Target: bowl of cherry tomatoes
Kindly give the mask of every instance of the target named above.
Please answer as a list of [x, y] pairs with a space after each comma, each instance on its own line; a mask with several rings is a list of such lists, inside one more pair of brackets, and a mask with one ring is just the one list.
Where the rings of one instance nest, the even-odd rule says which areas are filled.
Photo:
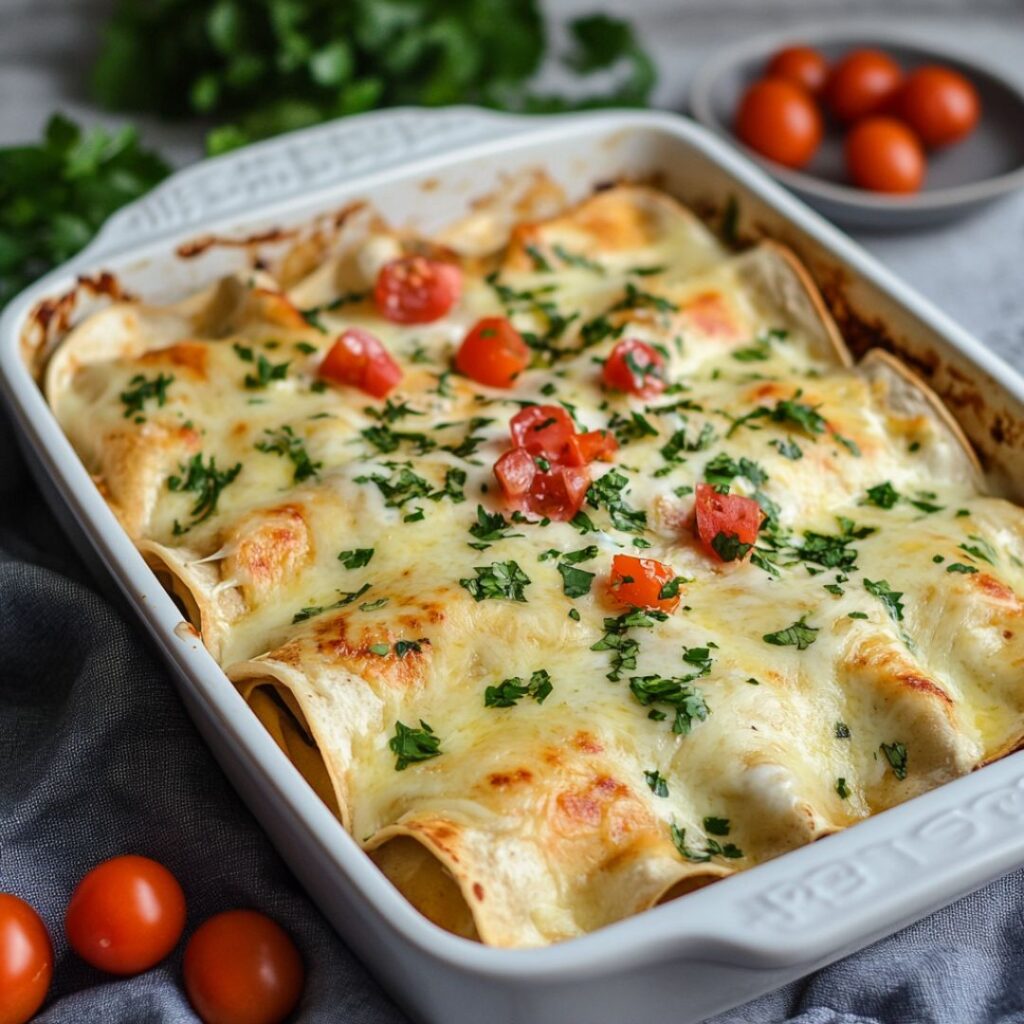
[[833, 220], [858, 228], [900, 229], [944, 221], [969, 212], [1024, 186], [1024, 91], [994, 71], [963, 57], [891, 35], [882, 41], [863, 32], [835, 29], [826, 32], [773, 34], [739, 44], [719, 53], [698, 72], [691, 87], [690, 105], [696, 119], [739, 145], [780, 181]]

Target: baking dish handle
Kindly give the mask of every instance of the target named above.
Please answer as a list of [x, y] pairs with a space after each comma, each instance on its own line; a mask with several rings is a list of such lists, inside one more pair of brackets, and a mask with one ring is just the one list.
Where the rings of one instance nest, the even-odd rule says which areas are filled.
[[76, 263], [91, 264], [164, 237], [208, 229], [213, 224], [232, 215], [251, 216], [252, 211], [298, 196], [309, 197], [356, 177], [368, 175], [459, 146], [510, 135], [529, 127], [535, 120], [528, 116], [504, 114], [473, 107], [449, 107], [436, 109], [398, 108], [340, 119], [266, 140], [180, 170], [139, 200], [129, 204], [109, 219], [91, 245], [76, 259]]

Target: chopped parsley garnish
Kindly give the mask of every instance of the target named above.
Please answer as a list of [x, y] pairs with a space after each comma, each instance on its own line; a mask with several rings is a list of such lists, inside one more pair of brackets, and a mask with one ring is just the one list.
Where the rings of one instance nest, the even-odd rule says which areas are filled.
[[827, 421], [816, 411], [821, 406], [814, 406], [798, 401], [803, 391], [798, 389], [791, 399], [780, 399], [774, 407], [760, 406], [738, 418], [734, 419], [725, 437], [731, 437], [742, 425], [752, 429], [759, 429], [753, 422], [766, 417], [776, 424], [785, 424], [803, 431], [812, 437], [826, 433]]
[[674, 464], [682, 461], [680, 457], [681, 453], [697, 452], [706, 450], [715, 440], [715, 430], [710, 422], [706, 422], [696, 437], [689, 437], [688, 428], [684, 427], [674, 432], [665, 445], [660, 449], [660, 453], [667, 463]]
[[402, 431], [396, 431], [386, 424], [379, 424], [364, 429], [360, 432], [362, 437], [382, 454], [389, 454], [397, 451], [402, 443], [407, 443], [413, 447], [415, 453], [422, 455], [437, 447], [437, 442], [422, 432]]
[[473, 417], [469, 422], [466, 436], [457, 444], [442, 445], [442, 450], [447, 451], [461, 458], [466, 459], [475, 454], [480, 444], [485, 441], [485, 437], [474, 432], [479, 429], [492, 423], [494, 419], [483, 417]]
[[880, 744], [880, 749], [886, 758], [896, 778], [901, 781], [905, 779], [907, 774], [907, 751], [903, 742], [895, 741], [890, 744], [884, 743]]
[[769, 443], [785, 458], [794, 461], [801, 459], [803, 457], [803, 453], [799, 446], [790, 437], [785, 440], [775, 439]]
[[488, 566], [474, 566], [475, 578], [464, 578], [459, 580], [460, 585], [470, 593], [477, 602], [487, 599], [503, 599], [526, 604], [525, 587], [532, 582], [515, 561], [510, 560], [503, 562], [495, 562]]
[[834, 726], [834, 736], [838, 739], [846, 739], [850, 738], [851, 734], [849, 727], [845, 722], [837, 721]]
[[600, 274], [604, 274], [604, 267], [600, 264], [592, 260], [581, 254], [568, 250], [560, 244], [556, 243], [553, 247], [554, 252], [562, 262], [568, 265], [587, 270]]
[[957, 563], [952, 563], [946, 567], [946, 573], [953, 573], [970, 574], [977, 573], [979, 570], [974, 566], [959, 562]]
[[404, 465], [391, 478], [378, 474], [356, 477], [355, 482], [359, 483], [372, 482], [376, 485], [384, 498], [386, 507], [399, 508], [413, 499], [427, 497], [434, 491], [429, 482], [416, 474]]
[[175, 380], [174, 376], [159, 373], [155, 379], [148, 379], [142, 374], [133, 376], [129, 382], [129, 388], [121, 393], [119, 397], [125, 408], [123, 415], [125, 419], [143, 413], [146, 401], [154, 399], [159, 407], [165, 406], [167, 389]]
[[663, 798], [668, 797], [669, 793], [668, 785], [666, 779], [662, 776], [658, 770], [645, 770], [643, 774], [646, 782], [653, 793], [657, 796]]
[[865, 577], [864, 584], [866, 590], [882, 602], [893, 621], [903, 621], [903, 608], [902, 600], [903, 592], [894, 591], [886, 580], [873, 581]]
[[763, 636], [764, 642], [777, 646], [795, 646], [798, 651], [805, 650], [815, 642], [819, 627], [809, 626], [805, 621], [806, 616], [801, 616], [796, 622], [786, 628]]
[[634, 638], [626, 635], [631, 628], [653, 628], [655, 621], [667, 620], [667, 614], [660, 611], [635, 608], [614, 618], [606, 617], [603, 622], [604, 636], [592, 646], [591, 650], [597, 651], [608, 650], [612, 652], [611, 659], [612, 669], [607, 675], [608, 680], [619, 681], [624, 670], [636, 668], [636, 661], [640, 643]]
[[681, 585], [688, 580], [680, 576], [675, 576], [666, 581], [659, 590], [658, 597], [661, 601], [674, 598], [678, 596]]
[[803, 535], [803, 544], [795, 550], [796, 556], [802, 560], [828, 568], [836, 568], [848, 571], [856, 567], [857, 551], [850, 546], [854, 540], [863, 539], [876, 531], [873, 527], [858, 527], [850, 520], [844, 517], [838, 517], [841, 531], [839, 535], [823, 534], [813, 531], [805, 531]]
[[895, 489], [889, 480], [867, 489], [866, 493], [868, 502], [880, 508], [886, 509], [890, 509], [898, 502], [900, 495]]
[[[397, 640], [393, 647], [395, 656], [403, 660], [408, 653], [422, 653], [422, 645], [430, 642], [424, 638], [418, 640]], [[368, 650], [379, 656], [386, 656], [392, 651], [392, 646], [388, 643], [378, 643], [370, 646]]]
[[339, 553], [338, 558], [348, 570], [363, 567], [368, 564], [374, 554], [374, 548], [361, 548], [357, 549], [346, 550]]
[[204, 464], [201, 452], [193, 456], [184, 464], [179, 464], [179, 475], [173, 475], [168, 478], [168, 488], [175, 492], [189, 492], [197, 495], [195, 502], [190, 511], [193, 521], [183, 528], [176, 520], [174, 526], [174, 532], [177, 536], [210, 517], [216, 511], [219, 498], [223, 489], [233, 482], [243, 467], [240, 462], [226, 470], [217, 470], [215, 457], [211, 456], [208, 463]]
[[704, 852], [697, 852], [690, 850], [687, 846], [685, 838], [685, 830], [673, 823], [669, 826], [671, 839], [677, 850], [683, 858], [691, 862], [702, 863], [709, 861], [713, 855], [721, 856], [731, 859], [737, 859], [744, 856], [742, 851], [732, 843], [720, 844], [714, 839], [707, 838]]
[[742, 362], [765, 361], [771, 357], [771, 346], [773, 341], [783, 341], [787, 337], [788, 331], [776, 328], [772, 328], [758, 336], [751, 346], [735, 350], [731, 353], [733, 359]]
[[363, 412], [368, 416], [382, 422], [390, 424], [409, 416], [424, 416], [424, 413], [411, 408], [406, 401], [395, 403], [388, 397], [383, 406], [378, 407], [370, 406], [364, 407]]
[[742, 542], [736, 534], [729, 534], [719, 531], [712, 540], [712, 547], [719, 556], [723, 562], [742, 560], [753, 547], [752, 543]]
[[608, 313], [641, 308], [650, 308], [660, 312], [678, 312], [678, 305], [664, 297], [650, 293], [638, 288], [631, 282], [626, 282], [624, 297], [608, 309]]
[[994, 565], [997, 559], [997, 554], [994, 547], [981, 537], [976, 535], [969, 535], [969, 539], [975, 543], [969, 544], [963, 543], [959, 545], [959, 549], [973, 557]]
[[277, 454], [290, 460], [294, 466], [293, 481], [298, 484], [311, 477], [318, 478], [322, 463], [312, 461], [305, 447], [304, 441], [296, 435], [289, 425], [284, 425], [277, 431], [265, 430], [266, 440], [257, 442], [255, 446], [260, 452]]
[[365, 583], [359, 590], [352, 592], [345, 592], [339, 591], [340, 597], [337, 601], [327, 605], [312, 605], [304, 607], [293, 616], [292, 623], [297, 624], [319, 615], [324, 612], [338, 609], [351, 604], [370, 589], [371, 583]]
[[568, 597], [573, 598], [583, 596], [589, 593], [596, 574], [579, 568], [566, 562], [560, 562], [556, 567], [562, 577], [564, 594]]
[[716, 487], [727, 487], [735, 477], [740, 476], [750, 481], [753, 486], [758, 487], [768, 480], [768, 475], [758, 463], [745, 457], [741, 457], [738, 461], [723, 452], [710, 460], [704, 467], [705, 480]]
[[629, 479], [617, 469], [613, 469], [592, 483], [587, 492], [587, 501], [593, 508], [599, 508], [603, 505], [608, 511], [615, 527], [626, 532], [635, 533], [642, 533], [646, 527], [647, 517], [644, 511], [631, 508], [625, 501], [623, 494], [628, 487]]
[[506, 533], [512, 526], [501, 513], [489, 513], [480, 505], [477, 505], [477, 522], [468, 527], [470, 534], [476, 538], [477, 542], [470, 542], [470, 546], [478, 550], [485, 550], [493, 543], [511, 537], [523, 535]]
[[529, 257], [533, 265], [533, 270], [544, 273], [552, 272], [552, 267], [542, 252], [534, 244], [528, 244], [524, 246], [524, 250]]
[[634, 411], [627, 418], [615, 413], [609, 421], [608, 427], [615, 435], [620, 444], [626, 444], [633, 440], [639, 440], [645, 437], [658, 437], [658, 431], [641, 413]]
[[851, 792], [847, 785], [845, 777], [838, 777], [836, 784], [835, 789], [840, 798], [844, 800], [848, 798]]
[[334, 311], [345, 305], [361, 302], [366, 298], [366, 292], [350, 292], [342, 295], [327, 303], [299, 310], [300, 315], [309, 325], [322, 333], [328, 333], [328, 329], [320, 319], [321, 313]]
[[[706, 673], [699, 672], [686, 677], [665, 677], [657, 675], [635, 676], [630, 679], [630, 691], [641, 706], [665, 705], [674, 712], [672, 732], [683, 736], [691, 731], [694, 721], [704, 721], [710, 713], [701, 690], [691, 685], [690, 680]], [[659, 720], [666, 718], [666, 713], [658, 711], [655, 717]]]
[[553, 690], [553, 686], [549, 673], [543, 668], [532, 673], [529, 682], [524, 682], [521, 677], [512, 677], [504, 680], [496, 686], [487, 686], [484, 695], [484, 706], [491, 708], [512, 708], [524, 697], [529, 696], [539, 704], [543, 703]]
[[730, 823], [729, 819], [714, 817], [705, 817], [703, 820], [703, 827], [706, 832], [711, 835], [722, 837], [728, 836], [730, 832]]
[[261, 352], [257, 357], [255, 362], [256, 374], [247, 374], [244, 379], [246, 389], [265, 389], [271, 382], [285, 379], [290, 365], [289, 361], [278, 364], [271, 363]]
[[443, 752], [440, 748], [440, 741], [429, 724], [421, 719], [419, 729], [410, 728], [400, 721], [396, 721], [395, 734], [389, 741], [389, 747], [396, 756], [395, 770], [400, 771], [404, 770], [411, 764], [422, 762], [438, 756]]
[[376, 643], [369, 646], [369, 651], [374, 654], [381, 657], [386, 656], [390, 653], [391, 646], [389, 643]]
[[458, 468], [452, 467], [446, 470], [444, 483], [442, 488], [427, 495], [430, 500], [437, 501], [447, 498], [457, 504], [465, 501], [464, 487], [467, 477], [466, 471]]
[[861, 611], [853, 611], [848, 614], [847, 618], [853, 619], [862, 620], [866, 620], [870, 617], [867, 614]]

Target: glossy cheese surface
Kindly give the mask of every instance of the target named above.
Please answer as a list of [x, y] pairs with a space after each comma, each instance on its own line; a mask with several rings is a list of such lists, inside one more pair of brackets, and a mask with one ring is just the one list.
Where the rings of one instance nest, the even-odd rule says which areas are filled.
[[[522, 223], [489, 248], [467, 227], [464, 254], [453, 231], [442, 257], [462, 265], [462, 298], [442, 320], [412, 326], [385, 321], [371, 298], [379, 268], [404, 253], [436, 250], [375, 225], [285, 291], [266, 273], [224, 280], [175, 309], [119, 303], [79, 324], [52, 357], [45, 386], [59, 421], [134, 541], [180, 599], [213, 653], [299, 768], [409, 899], [445, 927], [502, 946], [538, 945], [575, 936], [841, 829], [1013, 750], [1024, 734], [1022, 510], [982, 491], [972, 453], [922, 384], [881, 355], [856, 366], [794, 256], [769, 241], [739, 253], [727, 251], [692, 214], [656, 190], [619, 186], [549, 219]], [[573, 522], [538, 521], [506, 507], [492, 467], [509, 445], [509, 418], [533, 402], [569, 409], [580, 430], [611, 429], [620, 444], [610, 463], [593, 462], [587, 500]], [[508, 391], [482, 386], [453, 371], [452, 356], [469, 328], [484, 316], [508, 316], [531, 345], [532, 363]], [[694, 524], [694, 490], [703, 483], [757, 500], [766, 516], [754, 548], [724, 562], [701, 545]], [[342, 330], [370, 330], [401, 365], [402, 380], [385, 401], [318, 377], [320, 363]], [[657, 559], [677, 577], [679, 606], [665, 616], [620, 606], [608, 589], [615, 554]], [[650, 342], [664, 355], [669, 387], [647, 400], [604, 387], [602, 363], [623, 337]], [[400, 766], [395, 737], [406, 726], [436, 755]], [[514, 582], [482, 594], [476, 582], [505, 573]]]

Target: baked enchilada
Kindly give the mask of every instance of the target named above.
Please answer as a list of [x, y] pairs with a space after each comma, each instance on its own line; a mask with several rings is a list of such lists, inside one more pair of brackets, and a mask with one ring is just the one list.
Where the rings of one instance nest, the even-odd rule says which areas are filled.
[[572, 207], [517, 221], [486, 209], [434, 240], [392, 230], [368, 210], [353, 216], [329, 251], [296, 252], [277, 269], [230, 277], [170, 308], [118, 301], [74, 327], [47, 360], [44, 387], [55, 414], [120, 521], [281, 748], [392, 882], [428, 917], [456, 933], [505, 947], [537, 946], [579, 935], [822, 837], [1011, 752], [1023, 738], [1021, 510], [986, 491], [974, 453], [942, 405], [908, 369], [878, 350], [857, 364], [794, 254], [768, 241], [737, 253], [723, 246], [696, 216], [656, 189], [618, 185]]

